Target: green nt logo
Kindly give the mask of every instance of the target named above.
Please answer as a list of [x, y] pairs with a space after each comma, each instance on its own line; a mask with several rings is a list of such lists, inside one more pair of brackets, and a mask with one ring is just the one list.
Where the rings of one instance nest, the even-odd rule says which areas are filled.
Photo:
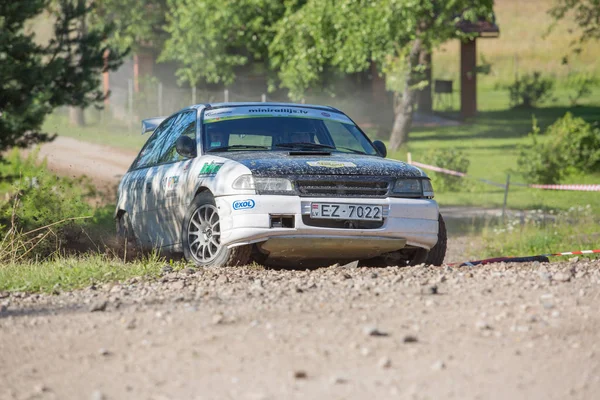
[[223, 164], [221, 163], [216, 163], [212, 162], [210, 163], [205, 163], [202, 167], [199, 174], [201, 176], [206, 176], [215, 175], [219, 170]]

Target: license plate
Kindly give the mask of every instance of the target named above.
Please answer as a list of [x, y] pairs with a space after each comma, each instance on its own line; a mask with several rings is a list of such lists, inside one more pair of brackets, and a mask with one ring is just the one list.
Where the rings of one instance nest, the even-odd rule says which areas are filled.
[[346, 204], [324, 203], [311, 203], [311, 218], [326, 219], [362, 220], [370, 220], [381, 221], [383, 218], [383, 206], [377, 205], [364, 205]]

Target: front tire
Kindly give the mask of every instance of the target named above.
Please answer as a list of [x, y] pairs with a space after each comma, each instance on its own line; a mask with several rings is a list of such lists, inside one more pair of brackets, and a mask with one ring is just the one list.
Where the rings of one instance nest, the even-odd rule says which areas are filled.
[[225, 267], [246, 265], [250, 261], [252, 246], [246, 245], [235, 247], [230, 249], [221, 245], [221, 235], [219, 214], [212, 193], [204, 192], [197, 195], [189, 206], [183, 221], [182, 232], [182, 240], [185, 259], [192, 262], [201, 267]]
[[426, 264], [438, 266], [442, 265], [444, 260], [447, 248], [447, 232], [444, 219], [441, 214], [439, 214], [438, 221], [438, 241], [434, 247], [430, 250], [426, 262]]

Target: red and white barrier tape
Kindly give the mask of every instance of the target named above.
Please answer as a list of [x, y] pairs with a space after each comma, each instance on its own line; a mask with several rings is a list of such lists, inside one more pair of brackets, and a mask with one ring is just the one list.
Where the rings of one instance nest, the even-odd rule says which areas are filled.
[[432, 170], [436, 172], [439, 172], [447, 174], [461, 177], [465, 177], [467, 175], [464, 173], [460, 172], [446, 169], [421, 163], [413, 161], [409, 164], [426, 169]]
[[[600, 191], [600, 184], [575, 184], [553, 185], [531, 184], [510, 183], [513, 185], [533, 188], [551, 190], [585, 191]], [[434, 166], [413, 161], [408, 163], [424, 169], [425, 169], [450, 175], [462, 177], [468, 177], [466, 173], [464, 173]], [[500, 187], [506, 187], [506, 184], [498, 183], [481, 178], [474, 178], [480, 181], [488, 184]]]
[[576, 184], [554, 185], [549, 185], [529, 184], [528, 186], [533, 188], [553, 190], [560, 190], [583, 191], [600, 191], [600, 184], [587, 184], [589, 185], [581, 184]]
[[545, 256], [557, 256], [576, 255], [591, 254], [600, 253], [600, 249], [595, 249], [597, 250], [587, 250], [570, 252], [556, 253], [549, 254], [545, 254]]

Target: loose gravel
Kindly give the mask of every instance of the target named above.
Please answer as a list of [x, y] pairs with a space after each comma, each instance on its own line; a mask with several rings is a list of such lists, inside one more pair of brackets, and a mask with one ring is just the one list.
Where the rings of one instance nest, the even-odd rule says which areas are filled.
[[93, 398], [116, 399], [287, 399], [438, 398], [477, 399], [595, 399], [600, 389], [600, 260], [579, 260], [571, 262], [514, 264], [503, 263], [474, 267], [429, 267], [349, 268], [334, 266], [310, 270], [265, 269], [254, 267], [175, 271], [167, 269], [157, 281], [133, 280], [54, 295], [14, 293], [0, 295], [0, 399], [72, 399]]

